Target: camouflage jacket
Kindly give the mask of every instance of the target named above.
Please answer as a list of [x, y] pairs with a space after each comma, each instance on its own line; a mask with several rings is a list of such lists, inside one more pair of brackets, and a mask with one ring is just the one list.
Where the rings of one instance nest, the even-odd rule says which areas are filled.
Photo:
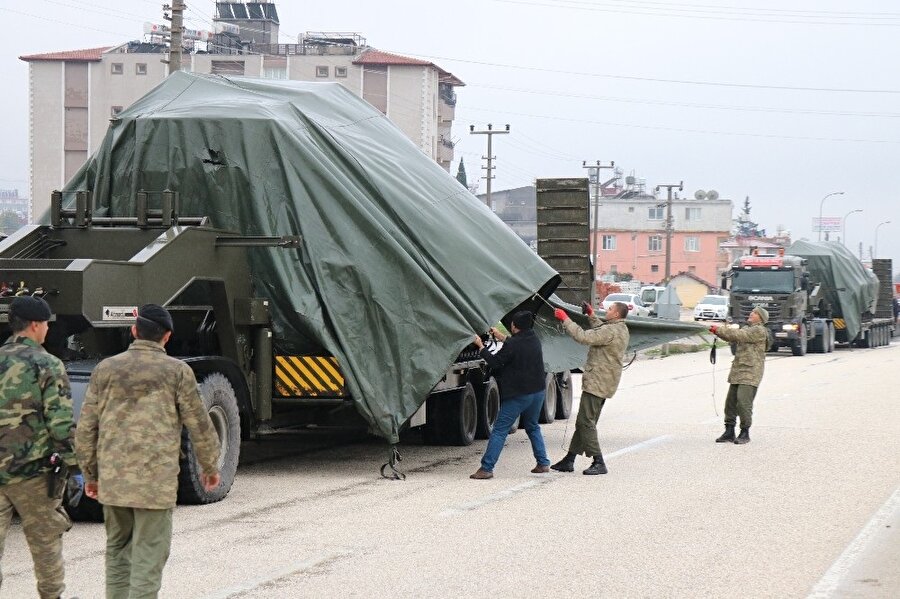
[[623, 365], [622, 361], [629, 341], [630, 334], [624, 320], [607, 323], [593, 315], [590, 319], [593, 328], [585, 330], [568, 318], [564, 323], [564, 329], [578, 343], [590, 346], [583, 372], [582, 390], [602, 398], [611, 398], [619, 385]]
[[102, 361], [93, 371], [82, 409], [76, 433], [76, 450], [85, 481], [99, 483], [99, 501], [107, 505], [148, 509], [167, 509], [175, 506], [176, 501], [182, 427], [187, 428], [202, 471], [206, 474], [216, 473], [219, 450], [218, 439], [198, 391], [196, 379], [190, 367], [182, 361], [168, 356], [161, 344], [137, 339], [125, 352]]
[[765, 326], [761, 324], [755, 324], [739, 329], [733, 329], [723, 326], [717, 328], [716, 335], [723, 340], [737, 344], [728, 380], [732, 384], [740, 384], [758, 387], [761, 381], [764, 370], [765, 356], [769, 343], [769, 335]]
[[0, 485], [17, 483], [48, 471], [48, 457], [55, 452], [59, 452], [66, 464], [75, 465], [75, 456], [72, 449], [73, 411], [69, 381], [61, 361], [47, 352], [36, 342], [26, 337], [15, 337], [8, 340], [0, 349]]

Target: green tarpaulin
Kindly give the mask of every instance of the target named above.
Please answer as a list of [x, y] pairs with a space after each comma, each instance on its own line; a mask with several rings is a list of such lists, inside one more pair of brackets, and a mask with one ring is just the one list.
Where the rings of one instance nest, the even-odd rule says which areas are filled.
[[[199, 75], [177, 72], [113, 120], [99, 150], [67, 186], [65, 191], [92, 190], [97, 216], [134, 216], [137, 191], [179, 191], [181, 216], [209, 216], [213, 226], [247, 235], [302, 235], [302, 252], [257, 248], [249, 251], [255, 294], [270, 299], [277, 353], [324, 352], [338, 359], [355, 404], [374, 432], [395, 443], [401, 425], [419, 408], [425, 397], [471, 340], [474, 331], [484, 331], [517, 307], [541, 308], [541, 324], [549, 369], [556, 371], [582, 366], [586, 349], [567, 338], [553, 322], [550, 309], [534, 295], [550, 296], [559, 276], [485, 206], [428, 157], [380, 112], [336, 83], [281, 82]], [[631, 322], [633, 343], [656, 343], [691, 334], [682, 324], [649, 323], [642, 334], [636, 334]]]
[[849, 341], [854, 340], [860, 332], [862, 315], [867, 312], [874, 313], [878, 292], [878, 278], [866, 268], [843, 244], [836, 242], [819, 242], [797, 241], [789, 247], [786, 253], [807, 259], [812, 285], [822, 284], [825, 299], [830, 307], [833, 317], [844, 319]]

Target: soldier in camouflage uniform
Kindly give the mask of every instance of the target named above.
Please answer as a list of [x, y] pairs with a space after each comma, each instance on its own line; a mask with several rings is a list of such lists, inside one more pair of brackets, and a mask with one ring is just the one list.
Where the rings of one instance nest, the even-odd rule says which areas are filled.
[[[726, 341], [737, 344], [728, 380], [730, 384], [725, 406], [725, 431], [716, 441], [717, 443], [732, 442], [736, 444], [750, 443], [749, 430], [752, 423], [753, 402], [764, 371], [765, 355], [770, 343], [768, 330], [765, 326], [769, 316], [767, 310], [762, 307], [755, 307], [748, 318], [749, 326], [739, 329], [734, 329], [713, 325], [708, 329], [716, 336]], [[740, 434], [735, 438], [735, 427], [740, 416]]]
[[624, 320], [628, 313], [627, 305], [615, 301], [607, 312], [605, 321], [595, 316], [593, 310], [588, 304], [584, 304], [583, 310], [589, 317], [592, 328], [586, 331], [569, 319], [567, 314], [561, 308], [555, 311], [556, 318], [562, 321], [565, 331], [578, 343], [589, 346], [587, 360], [583, 370], [581, 398], [574, 432], [567, 455], [550, 468], [563, 472], [573, 472], [576, 455], [583, 454], [593, 458], [592, 465], [582, 472], [586, 475], [606, 474], [608, 471], [601, 452], [596, 426], [605, 401], [615, 393], [621, 377], [622, 361], [630, 336]]
[[14, 510], [19, 514], [34, 563], [38, 592], [42, 599], [58, 598], [64, 590], [64, 572], [62, 550], [62, 534], [71, 528], [71, 522], [61, 506], [63, 484], [51, 490], [48, 479], [49, 461], [52, 454], [58, 453], [67, 467], [77, 464], [72, 449], [73, 412], [69, 382], [63, 365], [59, 359], [46, 352], [41, 346], [47, 334], [51, 311], [45, 300], [34, 297], [19, 297], [10, 304], [9, 319], [12, 335], [0, 349], [0, 475], [0, 553], [1, 557]]
[[210, 492], [221, 483], [217, 467], [219, 451], [218, 439], [198, 391], [195, 377], [188, 364], [167, 355], [164, 348], [174, 328], [170, 314], [158, 305], [147, 305], [140, 308], [132, 334], [136, 339], [125, 352], [102, 361], [92, 373], [76, 434], [76, 450], [85, 480], [85, 493], [103, 503], [107, 537], [106, 568], [107, 599], [145, 599], [157, 597], [164, 567], [171, 546], [172, 512], [176, 502], [182, 427], [187, 428], [201, 469], [204, 487]]

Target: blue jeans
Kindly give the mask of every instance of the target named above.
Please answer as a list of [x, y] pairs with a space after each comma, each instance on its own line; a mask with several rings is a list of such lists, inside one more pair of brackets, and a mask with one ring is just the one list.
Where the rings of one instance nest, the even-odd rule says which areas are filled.
[[501, 404], [500, 410], [481, 462], [481, 469], [491, 473], [498, 460], [510, 430], [516, 418], [521, 415], [519, 427], [526, 431], [531, 442], [534, 456], [538, 464], [547, 466], [551, 464], [548, 457], [538, 421], [539, 415], [545, 399], [545, 390], [534, 393], [505, 398]]

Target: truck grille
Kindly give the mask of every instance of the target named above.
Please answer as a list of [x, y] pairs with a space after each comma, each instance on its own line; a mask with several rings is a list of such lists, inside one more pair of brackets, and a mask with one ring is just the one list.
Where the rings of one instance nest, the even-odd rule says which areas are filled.
[[[772, 322], [780, 321], [782, 317], [782, 307], [780, 304], [768, 302], [762, 306], [769, 312], [769, 321]], [[740, 318], [742, 321], [746, 321], [755, 306], [754, 304], [762, 304], [762, 302], [758, 302], [740, 301]]]

